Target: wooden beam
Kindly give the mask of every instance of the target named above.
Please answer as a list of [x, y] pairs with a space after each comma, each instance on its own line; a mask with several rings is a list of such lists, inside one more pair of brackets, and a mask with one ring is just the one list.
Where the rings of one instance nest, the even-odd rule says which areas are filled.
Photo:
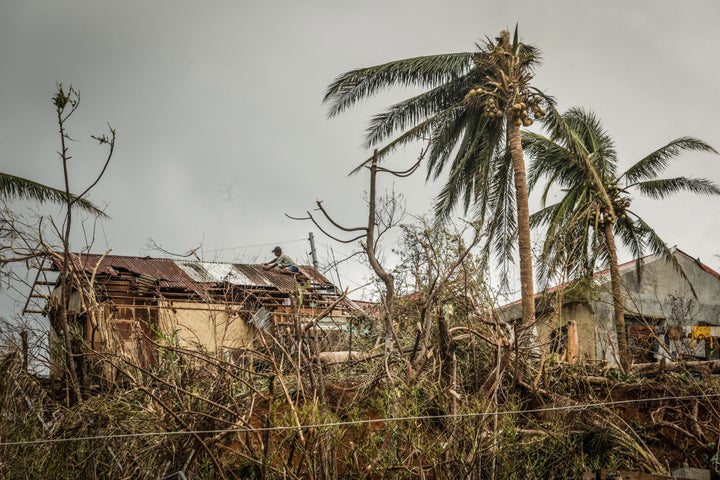
[[661, 476], [638, 472], [625, 471], [602, 469], [594, 473], [582, 473], [582, 480], [671, 480], [675, 477], [667, 476]]

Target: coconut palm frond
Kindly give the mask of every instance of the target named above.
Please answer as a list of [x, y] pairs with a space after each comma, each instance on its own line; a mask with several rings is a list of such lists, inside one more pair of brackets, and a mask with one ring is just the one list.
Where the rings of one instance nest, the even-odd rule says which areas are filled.
[[529, 157], [535, 159], [528, 168], [528, 184], [531, 189], [535, 187], [543, 178], [547, 178], [547, 185], [551, 186], [557, 183], [563, 182], [565, 177], [558, 175], [548, 175], [548, 172], [558, 172], [562, 170], [569, 170], [571, 163], [571, 152], [563, 146], [540, 134], [528, 131], [523, 131], [523, 146]]
[[[438, 179], [449, 162], [456, 145], [461, 142], [466, 146], [473, 145], [478, 146], [474, 133], [477, 128], [479, 120], [469, 115], [467, 111], [458, 107], [453, 110], [454, 116], [449, 115], [436, 124], [436, 128], [431, 132], [430, 147], [427, 157], [427, 179]], [[451, 170], [457, 170], [458, 159], [471, 156], [471, 152], [458, 151], [455, 156], [455, 160], [451, 166]]]
[[545, 243], [541, 258], [543, 267], [538, 269], [537, 277], [538, 282], [550, 285], [553, 280], [559, 280], [576, 279], [588, 275], [592, 270], [588, 271], [588, 265], [592, 263], [590, 257], [592, 240], [589, 236], [589, 229], [585, 228], [578, 218], [577, 221], [570, 221], [555, 232], [554, 241]]
[[542, 208], [538, 211], [532, 214], [530, 218], [531, 226], [534, 228], [538, 228], [549, 223], [554, 216], [554, 212], [557, 204], [553, 204]]
[[613, 140], [605, 130], [600, 121], [593, 112], [587, 111], [578, 107], [569, 109], [563, 117], [570, 129], [577, 133], [577, 138], [585, 151], [589, 154], [597, 154], [601, 155], [605, 162], [615, 163], [616, 158], [616, 154]]
[[572, 109], [566, 114], [560, 114], [554, 107], [550, 105], [547, 116], [543, 121], [543, 125], [547, 132], [550, 139], [566, 148], [570, 153], [569, 161], [579, 169], [579, 173], [583, 173], [586, 179], [601, 187], [603, 178], [607, 176], [614, 177], [616, 168], [616, 155], [613, 141], [602, 129], [601, 125], [592, 113], [578, 108]]
[[[414, 126], [377, 150], [378, 160], [383, 159], [397, 149], [407, 144], [415, 141], [429, 135], [433, 128], [434, 124], [446, 116], [456, 115], [453, 109], [448, 110]], [[373, 157], [370, 157], [353, 169], [348, 175], [356, 174], [372, 162]]]
[[472, 85], [471, 76], [466, 75], [454, 79], [435, 88], [393, 105], [384, 112], [372, 117], [366, 131], [365, 146], [369, 148], [386, 140], [395, 134], [423, 122], [428, 118], [454, 107], [458, 107], [458, 99], [462, 99]]
[[640, 249], [635, 253], [636, 263], [636, 274], [638, 282], [642, 280], [642, 268], [644, 256], [644, 252], [642, 246], [646, 245], [651, 253], [659, 256], [671, 265], [681, 276], [687, 283], [695, 296], [695, 290], [674, 254], [674, 250], [668, 246], [651, 226], [645, 222], [642, 218], [636, 216], [631, 228], [627, 228], [622, 231], [625, 233], [622, 240], [626, 241], [627, 234], [634, 234], [636, 243], [640, 242]]
[[639, 217], [630, 211], [627, 211], [625, 218], [618, 219], [615, 228], [616, 235], [620, 237], [621, 241], [630, 252], [634, 259], [642, 258], [645, 254], [645, 239], [649, 226]]
[[467, 128], [455, 126], [443, 136], [453, 136], [452, 142], [442, 142], [436, 141], [432, 143], [435, 148], [431, 149], [429, 163], [445, 163], [447, 156], [453, 151], [446, 145], [454, 145], [457, 141], [455, 137], [462, 135], [461, 146], [457, 151], [445, 185], [438, 196], [434, 208], [436, 219], [441, 222], [449, 217], [457, 203], [462, 200], [464, 211], [467, 212], [470, 204], [474, 201], [479, 180], [483, 175], [474, 167], [478, 160], [478, 151], [480, 138], [471, 134], [469, 130], [478, 122], [475, 118], [471, 118]]
[[371, 67], [353, 70], [337, 77], [327, 88], [323, 102], [330, 104], [329, 116], [333, 117], [360, 101], [384, 89], [395, 86], [404, 87], [413, 86], [433, 88], [462, 76], [469, 71], [473, 64], [472, 59], [472, 54], [468, 52], [424, 56], [395, 61]]
[[[66, 192], [61, 190], [38, 183], [24, 178], [2, 173], [0, 173], [0, 197], [7, 199], [16, 199], [36, 201], [40, 203], [51, 202], [59, 204], [65, 204], [67, 200]], [[71, 194], [70, 199], [74, 206], [93, 215], [103, 218], [108, 218], [107, 214], [88, 200], [83, 198], [79, 198]]]
[[717, 154], [718, 152], [712, 147], [701, 140], [691, 137], [684, 136], [673, 140], [667, 144], [651, 153], [636, 163], [625, 172], [622, 176], [628, 184], [633, 184], [640, 181], [654, 179], [668, 166], [671, 160], [677, 157], [682, 153], [692, 151], [708, 152]]
[[[436, 176], [442, 171], [438, 166], [444, 166], [448, 161], [448, 157], [454, 152], [454, 158], [449, 168], [447, 184], [438, 197], [435, 207], [435, 213], [441, 221], [448, 218], [456, 204], [462, 202], [463, 210], [467, 213], [471, 205], [474, 205], [474, 218], [483, 219], [491, 205], [490, 194], [495, 150], [498, 140], [493, 136], [502, 134], [502, 130], [495, 128], [488, 129], [487, 120], [478, 116], [466, 116], [466, 122], [461, 126], [447, 126], [447, 132], [441, 130], [433, 140], [434, 149], [430, 153], [428, 173], [434, 168]], [[455, 137], [462, 134], [461, 140]]]
[[588, 254], [591, 244], [596, 240], [590, 233], [589, 222], [594, 216], [594, 210], [593, 204], [586, 204], [582, 199], [587, 193], [579, 189], [567, 193], [560, 201], [531, 216], [531, 222], [535, 226], [547, 225], [544, 235], [545, 239], [541, 253], [541, 263], [545, 266], [538, 271], [537, 280], [547, 281], [557, 275], [564, 278], [587, 274]]
[[650, 180], [630, 185], [635, 187], [644, 195], [654, 199], [663, 199], [675, 193], [683, 191], [701, 195], [716, 195], [720, 194], [720, 187], [714, 182], [708, 179], [700, 178], [677, 177], [670, 179], [666, 179]]
[[511, 167], [512, 160], [509, 152], [505, 151], [500, 155], [498, 155], [493, 165], [491, 176], [489, 204], [492, 208], [490, 214], [492, 219], [488, 241], [493, 247], [495, 258], [499, 262], [501, 278], [508, 278], [510, 269], [514, 261], [515, 249], [518, 228], [516, 210], [516, 197], [514, 179], [514, 173]]

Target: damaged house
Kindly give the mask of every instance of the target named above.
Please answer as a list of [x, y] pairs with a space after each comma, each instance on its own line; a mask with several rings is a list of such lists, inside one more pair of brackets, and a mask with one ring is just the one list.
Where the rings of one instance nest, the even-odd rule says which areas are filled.
[[[291, 326], [312, 323], [312, 331], [327, 341], [332, 334], [347, 327], [356, 308], [332, 283], [313, 267], [300, 266], [300, 275], [289, 275], [255, 265], [176, 260], [161, 258], [82, 254], [73, 256], [69, 268], [72, 281], [69, 310], [76, 336], [81, 336], [86, 345], [85, 361], [102, 354], [118, 355], [138, 365], [151, 366], [157, 361], [158, 345], [169, 344], [231, 359], [254, 346], [259, 332], [265, 331], [277, 339], [288, 333]], [[38, 275], [30, 297], [44, 297], [49, 300], [44, 313], [50, 316], [56, 313], [60, 297], [59, 276], [56, 281], [41, 281], [43, 275]], [[44, 271], [62, 272], [62, 255], [48, 257]], [[43, 286], [51, 288], [47, 295], [40, 291]], [[51, 369], [51, 376], [62, 373]], [[55, 367], [62, 363], [50, 360]]]
[[[640, 266], [634, 261], [620, 265], [628, 340], [634, 363], [644, 363], [667, 359], [713, 360], [720, 358], [720, 273], [675, 247], [672, 252], [682, 271], [660, 256], [651, 255], [641, 259]], [[548, 289], [536, 296], [537, 320], [536, 335], [537, 345], [564, 356], [569, 360], [598, 361], [616, 364], [617, 340], [609, 271], [596, 272], [593, 278], [566, 283]], [[498, 313], [505, 321], [521, 317], [519, 301], [499, 309]]]

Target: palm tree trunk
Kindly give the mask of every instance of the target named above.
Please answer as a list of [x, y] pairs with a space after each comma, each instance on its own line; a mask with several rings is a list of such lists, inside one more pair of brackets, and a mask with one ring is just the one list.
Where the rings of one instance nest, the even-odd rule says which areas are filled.
[[512, 115], [508, 114], [508, 140], [513, 168], [516, 198], [518, 241], [518, 248], [520, 263], [521, 298], [522, 314], [522, 325], [527, 326], [533, 324], [535, 318], [534, 287], [529, 214], [527, 179], [519, 125], [515, 123]]
[[611, 288], [613, 300], [615, 322], [621, 368], [627, 370], [629, 363], [629, 356], [627, 334], [624, 316], [624, 306], [622, 296], [622, 286], [619, 268], [617, 253], [612, 226], [611, 222], [605, 221], [603, 227], [603, 233], [609, 258], [610, 266]]

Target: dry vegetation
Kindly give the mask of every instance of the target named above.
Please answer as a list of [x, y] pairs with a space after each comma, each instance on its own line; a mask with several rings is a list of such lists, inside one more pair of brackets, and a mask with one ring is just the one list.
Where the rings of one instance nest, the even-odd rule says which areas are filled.
[[[5, 478], [274, 478], [577, 478], [578, 473], [605, 468], [663, 473], [687, 461], [693, 466], [706, 466], [720, 435], [720, 382], [717, 376], [692, 374], [686, 371], [619, 377], [617, 372], [562, 364], [549, 359], [540, 373], [526, 354], [513, 361], [490, 398], [480, 388], [495, 366], [496, 350], [478, 335], [458, 335], [453, 341], [454, 363], [453, 384], [445, 385], [438, 348], [431, 348], [424, 369], [410, 373], [407, 360], [412, 343], [391, 357], [389, 379], [383, 355], [329, 365], [318, 362], [316, 343], [298, 336], [274, 347], [246, 353], [232, 364], [206, 354], [178, 349], [169, 342], [159, 347], [159, 363], [150, 370], [110, 356], [99, 361], [111, 364], [119, 375], [112, 382], [97, 376], [83, 393], [83, 402], [70, 402], [62, 385], [45, 384], [23, 371], [20, 351], [9, 351], [0, 362], [0, 409], [0, 477]], [[486, 327], [483, 336], [492, 337], [492, 328]]]
[[[568, 479], [603, 468], [666, 474], [686, 461], [692, 466], [706, 467], [717, 451], [720, 434], [720, 381], [714, 364], [645, 368], [623, 376], [615, 369], [565, 364], [560, 357], [527, 348], [526, 331], [496, 319], [490, 306], [494, 304], [481, 280], [486, 262], [468, 252], [461, 233], [441, 232], [420, 225], [404, 229], [403, 268], [395, 271], [398, 294], [391, 309], [381, 306], [371, 315], [353, 320], [352, 337], [336, 338], [332, 346], [318, 338], [316, 329], [296, 312], [287, 330], [259, 330], [251, 348], [228, 356], [183, 348], [171, 333], [154, 332], [155, 361], [149, 366], [126, 356], [90, 351], [72, 327], [66, 344], [74, 347], [70, 355], [56, 355], [81, 366], [76, 385], [66, 363], [64, 378], [50, 382], [27, 373], [21, 347], [8, 347], [0, 358], [0, 478], [113, 479], [211, 478], [304, 479], [364, 478], [479, 479]], [[386, 354], [386, 315], [393, 319], [392, 350]], [[99, 302], [86, 301], [87, 310], [104, 308]], [[72, 282], [79, 289], [88, 283]]]

